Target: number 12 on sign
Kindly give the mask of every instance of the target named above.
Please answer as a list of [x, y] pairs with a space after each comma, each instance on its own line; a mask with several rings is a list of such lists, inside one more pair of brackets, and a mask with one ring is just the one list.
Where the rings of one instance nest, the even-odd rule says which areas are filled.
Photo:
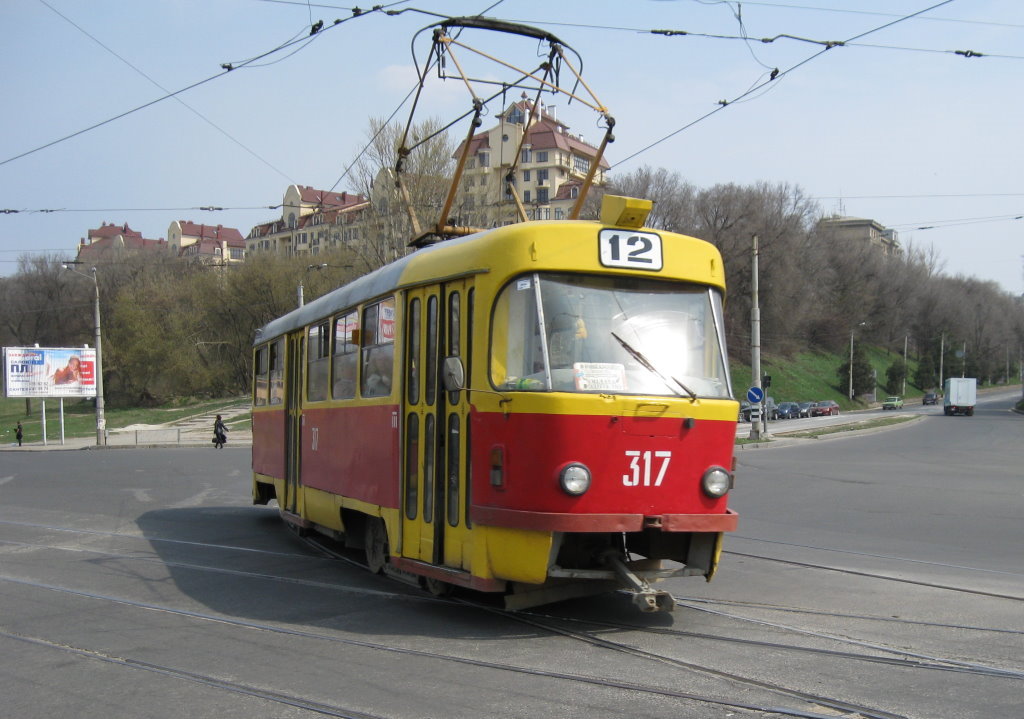
[[610, 229], [604, 229], [599, 232], [599, 260], [604, 267], [617, 267], [655, 271], [660, 271], [663, 266], [661, 237], [657, 234], [644, 232], [632, 232]]

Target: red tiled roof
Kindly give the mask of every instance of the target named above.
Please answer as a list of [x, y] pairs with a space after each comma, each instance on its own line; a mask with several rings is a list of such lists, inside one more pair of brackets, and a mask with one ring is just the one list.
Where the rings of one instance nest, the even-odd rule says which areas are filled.
[[202, 224], [198, 224], [190, 221], [180, 220], [181, 231], [183, 237], [193, 237], [201, 239], [226, 240], [230, 246], [240, 246], [244, 245], [244, 238], [236, 228], [226, 227], [219, 225], [214, 226]]
[[[161, 251], [166, 249], [167, 243], [164, 239], [154, 240], [142, 238], [139, 233], [135, 233], [131, 236], [120, 234], [115, 236], [96, 239], [89, 243], [82, 242], [78, 247], [78, 258], [98, 256], [110, 251], [121, 249], [132, 251]], [[120, 243], [117, 238], [122, 239]]]
[[556, 200], [576, 199], [572, 197], [572, 191], [574, 188], [578, 191], [582, 186], [582, 181], [573, 179], [565, 182], [560, 185], [553, 199]]
[[100, 228], [88, 230], [87, 237], [91, 240], [97, 240], [107, 238], [112, 238], [121, 235], [128, 237], [142, 238], [141, 233], [130, 229], [126, 222], [122, 225], [108, 224], [104, 221]]
[[319, 206], [328, 209], [344, 208], [365, 202], [365, 198], [361, 195], [344, 192], [339, 193], [320, 190], [306, 186], [297, 186], [300, 193], [300, 198], [303, 203]]
[[[543, 107], [535, 121], [526, 131], [526, 144], [531, 145], [533, 151], [542, 151], [556, 148], [591, 158], [597, 156], [597, 148], [567, 131], [568, 127], [546, 112]], [[472, 156], [482, 149], [489, 148], [489, 131], [474, 135], [471, 141], [470, 154]], [[518, 108], [523, 114], [524, 120], [529, 117], [532, 102], [524, 100], [516, 103], [512, 107]], [[603, 156], [599, 166], [606, 169], [611, 166]], [[458, 158], [465, 142], [459, 144], [453, 156]]]
[[[179, 252], [180, 256], [194, 255], [203, 256], [215, 256], [218, 249], [222, 249], [221, 241], [207, 238], [198, 241], [192, 245], [182, 248]], [[244, 249], [244, 240], [237, 242], [228, 242], [228, 248], [235, 248]]]

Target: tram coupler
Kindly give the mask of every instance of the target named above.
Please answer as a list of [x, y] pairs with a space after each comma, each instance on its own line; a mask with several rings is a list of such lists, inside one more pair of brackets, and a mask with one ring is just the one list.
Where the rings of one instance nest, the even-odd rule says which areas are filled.
[[608, 553], [603, 558], [604, 562], [613, 570], [621, 582], [631, 591], [634, 604], [643, 612], [673, 611], [675, 607], [674, 598], [666, 591], [653, 589], [647, 580], [635, 574], [627, 565], [622, 556], [616, 553]]

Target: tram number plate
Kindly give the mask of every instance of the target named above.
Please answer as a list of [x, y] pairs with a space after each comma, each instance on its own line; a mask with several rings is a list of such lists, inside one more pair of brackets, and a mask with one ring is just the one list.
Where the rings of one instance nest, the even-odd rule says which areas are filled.
[[672, 451], [628, 450], [624, 453], [629, 462], [629, 472], [622, 476], [623, 485], [629, 487], [642, 486], [647, 487], [651, 486], [660, 487], [663, 481], [672, 456]]
[[655, 233], [633, 232], [614, 229], [604, 229], [599, 232], [599, 260], [604, 267], [616, 267], [654, 271], [660, 271], [663, 267], [662, 244], [661, 237]]

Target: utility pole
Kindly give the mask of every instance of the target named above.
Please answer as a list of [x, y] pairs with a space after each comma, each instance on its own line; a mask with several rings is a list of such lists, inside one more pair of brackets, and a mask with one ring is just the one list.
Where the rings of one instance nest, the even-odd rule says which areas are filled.
[[939, 385], [940, 393], [944, 385], [944, 377], [943, 373], [944, 367], [944, 331], [942, 334], [941, 332], [940, 349]]
[[102, 362], [100, 298], [96, 267], [92, 267], [91, 272], [95, 287], [95, 299], [94, 316], [95, 332], [96, 366], [95, 370], [96, 394], [95, 404], [96, 418], [97, 446], [102, 446], [106, 444], [106, 433]]
[[854, 397], [853, 378], [854, 348], [854, 334], [855, 330], [851, 328], [850, 339], [849, 372], [849, 379], [848, 398], [852, 401]]
[[[91, 276], [74, 269], [71, 265], [80, 264], [75, 261], [69, 261], [62, 264], [63, 269], [88, 278], [94, 282], [95, 292], [94, 312], [95, 374], [96, 397], [95, 402], [96, 426], [96, 446], [102, 446], [106, 444], [106, 430], [102, 362], [102, 341], [100, 303], [100, 294], [96, 267], [91, 267]], [[43, 437], [45, 445], [45, 418], [43, 424]], [[45, 412], [45, 399], [43, 405]]]
[[[752, 238], [752, 279], [751, 338], [751, 350], [752, 386], [761, 388], [760, 330], [760, 321], [758, 277], [758, 235], [754, 234]], [[751, 421], [751, 428], [749, 438], [753, 440], [759, 439], [763, 433], [763, 408], [757, 421]]]
[[966, 341], [963, 342], [962, 357], [962, 378], [966, 376], [965, 371], [966, 373]]
[[901, 396], [905, 398], [906, 394], [906, 386], [907, 364], [907, 355], [908, 339], [908, 335], [905, 335], [903, 358], [904, 362], [903, 375], [902, 387]]

